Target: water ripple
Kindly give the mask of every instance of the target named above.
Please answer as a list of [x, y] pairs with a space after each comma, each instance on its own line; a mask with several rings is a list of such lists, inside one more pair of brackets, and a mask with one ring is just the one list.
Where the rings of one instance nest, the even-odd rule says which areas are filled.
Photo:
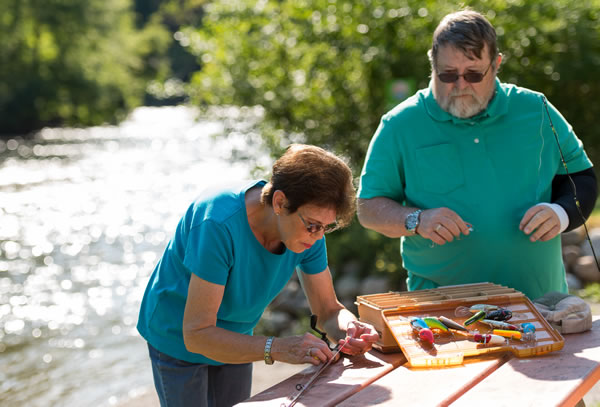
[[[123, 125], [75, 129], [43, 129], [32, 141], [17, 137], [0, 143], [0, 365], [0, 405], [48, 406], [109, 405], [110, 401], [151, 385], [151, 372], [146, 349], [135, 328], [139, 306], [147, 280], [185, 208], [202, 188], [228, 180], [248, 178], [253, 165], [269, 167], [270, 161], [251, 125], [262, 115], [260, 109], [215, 108], [210, 114], [219, 120], [199, 119], [198, 111], [184, 107], [138, 108]], [[225, 129], [231, 133], [226, 137], [221, 136]]]

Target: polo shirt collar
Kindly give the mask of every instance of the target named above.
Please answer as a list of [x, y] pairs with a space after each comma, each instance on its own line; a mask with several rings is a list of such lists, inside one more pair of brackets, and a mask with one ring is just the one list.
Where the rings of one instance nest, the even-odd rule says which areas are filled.
[[461, 124], [477, 122], [481, 123], [493, 121], [508, 112], [508, 97], [505, 90], [501, 85], [500, 81], [497, 77], [495, 80], [495, 94], [485, 110], [473, 117], [467, 118], [459, 118], [452, 115], [442, 109], [438, 104], [434, 97], [432, 89], [432, 82], [430, 81], [429, 87], [425, 89], [423, 94], [426, 111], [434, 120], [442, 122], [447, 121], [451, 121], [455, 124]]

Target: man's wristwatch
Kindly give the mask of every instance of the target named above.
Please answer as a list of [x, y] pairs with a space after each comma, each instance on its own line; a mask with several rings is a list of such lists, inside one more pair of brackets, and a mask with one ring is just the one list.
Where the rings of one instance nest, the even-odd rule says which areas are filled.
[[275, 337], [271, 336], [267, 338], [267, 339], [264, 350], [264, 360], [267, 365], [271, 365], [275, 362], [274, 361], [271, 354], [271, 349], [274, 338]]
[[420, 220], [419, 218], [422, 211], [420, 208], [419, 210], [409, 213], [405, 220], [405, 227], [407, 231], [413, 234], [415, 234]]

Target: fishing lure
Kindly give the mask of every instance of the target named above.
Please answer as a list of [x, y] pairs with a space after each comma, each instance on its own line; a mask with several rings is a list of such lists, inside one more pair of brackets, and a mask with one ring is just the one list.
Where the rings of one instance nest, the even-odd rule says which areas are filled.
[[479, 311], [466, 320], [464, 322], [464, 326], [467, 326], [472, 324], [476, 322], [485, 318], [486, 316], [486, 312], [483, 310], [481, 310]]
[[451, 329], [462, 331], [468, 331], [468, 329], [456, 322], [451, 319], [444, 316], [440, 316], [438, 319], [446, 326]]
[[511, 339], [521, 339], [523, 334], [519, 331], [515, 330], [509, 330], [495, 329], [491, 332], [496, 335]]
[[423, 317], [422, 319], [427, 325], [430, 329], [435, 329], [440, 331], [447, 332], [449, 331], [447, 326], [437, 318], [435, 317]]
[[458, 306], [455, 310], [455, 316], [459, 316], [463, 317], [482, 311], [488, 312], [499, 308], [498, 306], [490, 304], [475, 304], [470, 307], [462, 306]]
[[535, 340], [535, 332], [527, 332], [523, 333], [519, 331], [506, 330], [502, 330], [494, 329], [493, 334], [497, 335], [511, 339], [516, 339], [520, 340], [524, 342], [531, 342]]
[[433, 333], [425, 321], [421, 318], [415, 317], [411, 317], [409, 321], [413, 331], [417, 332], [420, 339], [425, 342], [432, 344], [434, 343], [434, 337]]
[[493, 328], [498, 329], [511, 330], [518, 331], [522, 330], [518, 326], [511, 324], [507, 322], [488, 319], [483, 319], [478, 322], [480, 322], [486, 324]]
[[536, 329], [534, 324], [530, 323], [522, 323], [520, 326], [520, 330], [525, 333], [535, 333]]
[[488, 312], [486, 312], [486, 315], [485, 319], [491, 320], [502, 321], [506, 321], [512, 318], [513, 315], [511, 311], [507, 309], [503, 308], [499, 308], [499, 309], [492, 310]]
[[473, 339], [477, 342], [485, 344], [495, 344], [499, 345], [504, 344], [506, 343], [506, 339], [503, 337], [498, 335], [490, 334], [482, 334], [476, 333], [473, 335]]

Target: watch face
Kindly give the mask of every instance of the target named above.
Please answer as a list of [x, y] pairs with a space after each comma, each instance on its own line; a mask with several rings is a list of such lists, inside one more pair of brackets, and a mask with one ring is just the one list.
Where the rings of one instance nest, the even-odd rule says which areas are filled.
[[405, 226], [408, 231], [414, 233], [419, 223], [419, 215], [421, 211], [417, 211], [410, 213], [407, 217], [405, 222]]

